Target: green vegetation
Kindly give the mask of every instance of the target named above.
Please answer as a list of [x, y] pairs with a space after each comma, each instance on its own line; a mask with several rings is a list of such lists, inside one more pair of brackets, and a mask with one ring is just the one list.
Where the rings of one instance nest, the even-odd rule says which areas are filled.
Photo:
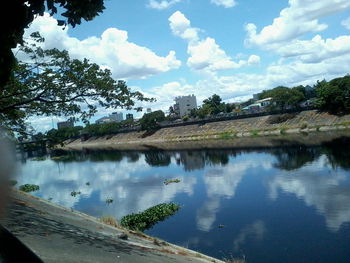
[[202, 119], [208, 116], [212, 115], [216, 115], [220, 113], [227, 113], [231, 112], [235, 109], [236, 105], [231, 103], [224, 103], [219, 95], [215, 94], [210, 97], [209, 98], [204, 100], [202, 106], [197, 109], [192, 110], [190, 114], [191, 117], [198, 117]]
[[306, 129], [308, 127], [308, 123], [304, 121], [303, 123], [302, 121], [302, 125], [301, 123], [300, 129]]
[[118, 224], [116, 219], [112, 216], [102, 216], [100, 219], [101, 222], [108, 225], [115, 227], [118, 227]]
[[80, 24], [82, 19], [89, 21], [104, 11], [104, 0], [79, 1], [67, 0], [28, 0], [26, 1], [7, 1], [3, 7], [4, 12], [6, 12], [6, 27], [1, 30], [0, 37], [0, 69], [0, 86], [2, 90], [4, 85], [11, 78], [14, 68], [16, 65], [16, 60], [12, 52], [12, 51], [18, 44], [22, 44], [24, 31], [33, 21], [36, 16], [43, 16], [45, 11], [51, 15], [56, 15], [59, 17], [58, 24], [60, 26], [70, 25], [73, 27]]
[[107, 198], [105, 202], [108, 204], [114, 203], [113, 202], [114, 200], [109, 198], [108, 199]]
[[165, 116], [164, 112], [160, 110], [144, 114], [140, 121], [141, 129], [141, 130], [150, 131], [157, 130], [161, 126], [158, 124], [166, 119]]
[[165, 183], [163, 184], [168, 185], [172, 183], [179, 183], [182, 181], [179, 179], [168, 179], [163, 182]]
[[168, 217], [172, 215], [181, 208], [179, 205], [172, 203], [164, 203], [152, 207], [140, 213], [135, 214], [131, 214], [123, 217], [120, 222], [122, 226], [132, 230], [140, 231], [144, 231], [150, 228], [158, 222], [164, 220]]
[[[43, 49], [40, 47], [45, 40], [41, 37], [39, 32], [31, 33], [31, 39], [19, 46], [18, 51], [19, 56], [32, 58], [33, 60], [19, 61], [14, 68], [13, 75], [4, 87], [0, 96], [0, 124], [9, 131], [23, 133], [27, 133], [27, 125], [26, 120], [31, 116], [43, 115], [44, 116], [64, 116], [74, 121], [82, 120], [85, 124], [96, 113], [98, 108], [123, 108], [132, 109], [136, 101], [154, 101], [145, 97], [139, 92], [133, 92], [127, 87], [126, 82], [121, 80], [117, 81], [113, 79], [111, 71], [107, 69], [101, 69], [97, 64], [93, 63], [86, 59], [83, 60], [73, 59], [69, 56], [68, 51], [55, 49]], [[39, 68], [41, 70], [32, 70]]]
[[255, 130], [251, 130], [250, 132], [252, 136], [257, 136], [260, 134], [257, 134], [261, 131], [256, 129]]
[[284, 110], [288, 108], [299, 108], [299, 104], [306, 99], [305, 94], [301, 91], [299, 87], [290, 88], [282, 86], [280, 86], [273, 89], [261, 92], [259, 95], [259, 99], [272, 98], [272, 102], [273, 103], [268, 106], [271, 110], [275, 108], [280, 110]]
[[81, 194], [81, 192], [79, 191], [72, 191], [71, 194], [71, 196], [76, 197], [76, 196]]
[[218, 134], [219, 139], [226, 139], [224, 140], [228, 139], [231, 139], [235, 137], [235, 134], [231, 132], [227, 132], [229, 131]]
[[316, 103], [317, 107], [321, 110], [327, 111], [334, 114], [345, 114], [350, 112], [350, 74], [341, 78], [337, 78], [332, 80], [328, 82], [324, 80], [320, 82], [317, 82], [316, 89], [317, 98]]
[[296, 114], [294, 113], [285, 113], [287, 114], [273, 115], [268, 117], [267, 122], [270, 124], [279, 124], [288, 120], [292, 119], [296, 117]]
[[38, 157], [32, 158], [32, 161], [45, 161], [46, 159], [46, 157], [42, 156], [44, 157]]
[[38, 185], [30, 184], [24, 184], [26, 185], [21, 185], [19, 188], [20, 191], [27, 192], [27, 193], [36, 191], [40, 190], [40, 187]]

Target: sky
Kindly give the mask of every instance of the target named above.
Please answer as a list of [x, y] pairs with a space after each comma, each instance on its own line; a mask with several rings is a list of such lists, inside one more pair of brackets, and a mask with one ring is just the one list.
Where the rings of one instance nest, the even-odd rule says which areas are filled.
[[[350, 0], [182, 0], [137, 0], [133, 1], [105, 0], [106, 10], [99, 16], [74, 28], [68, 26], [64, 29], [58, 27], [55, 19], [47, 14], [37, 17], [25, 33], [27, 35], [38, 30], [45, 39], [44, 48], [67, 49], [72, 57], [80, 59], [87, 58], [103, 67], [110, 69], [114, 78], [126, 80], [131, 89], [140, 91], [150, 97], [156, 98], [157, 102], [151, 104], [140, 104], [140, 106], [166, 110], [172, 105], [176, 96], [193, 94], [197, 96], [198, 104], [215, 93], [221, 96], [225, 102], [242, 101], [248, 99], [255, 93], [281, 85], [290, 86], [313, 84], [318, 80], [333, 79], [350, 73]], [[33, 127], [40, 131], [52, 128], [52, 124], [63, 118], [39, 117], [30, 118]], [[108, 110], [100, 109], [92, 121], [117, 110]], [[144, 113], [138, 113], [137, 118]]]

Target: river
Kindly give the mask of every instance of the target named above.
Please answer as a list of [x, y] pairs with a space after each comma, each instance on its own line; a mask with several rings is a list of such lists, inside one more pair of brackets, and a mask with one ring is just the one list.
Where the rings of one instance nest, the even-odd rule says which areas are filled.
[[[350, 262], [350, 138], [343, 137], [319, 146], [311, 147], [300, 145], [284, 147], [250, 149], [219, 149], [168, 151], [155, 150], [143, 151], [88, 150], [65, 153], [68, 157], [63, 161], [21, 159], [17, 176], [18, 186], [24, 184], [37, 184], [41, 189], [33, 194], [66, 207], [72, 208], [96, 217], [110, 215], [119, 219], [125, 215], [141, 211], [163, 202], [174, 202], [182, 206], [175, 215], [156, 225], [145, 233], [217, 258], [245, 258], [248, 263], [343, 262]], [[165, 185], [164, 181], [170, 179], [180, 179], [179, 183]], [[74, 191], [82, 193], [75, 196], [70, 195]], [[108, 198], [114, 202], [108, 203]]]

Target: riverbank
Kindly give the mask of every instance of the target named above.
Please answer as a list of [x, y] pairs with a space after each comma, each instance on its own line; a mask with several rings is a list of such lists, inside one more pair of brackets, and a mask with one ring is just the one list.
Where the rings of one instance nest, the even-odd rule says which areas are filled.
[[191, 250], [180, 247], [137, 232], [129, 231], [120, 227], [112, 227], [102, 223], [97, 219], [82, 213], [56, 205], [44, 200], [19, 191], [14, 190], [12, 194], [12, 202], [8, 209], [8, 218], [0, 222], [39, 256], [45, 262], [88, 262], [114, 262], [132, 263], [155, 262], [163, 263], [168, 262], [178, 263], [187, 262], [224, 262]]
[[77, 150], [85, 148], [109, 148], [125, 150], [131, 149], [140, 150], [153, 148], [168, 149], [187, 149], [209, 147], [229, 147], [234, 148], [269, 147], [279, 145], [282, 143], [291, 144], [299, 143], [309, 145], [318, 144], [325, 140], [334, 139], [340, 136], [348, 136], [350, 128], [350, 115], [338, 116], [322, 113], [315, 111], [304, 111], [297, 114], [289, 114], [265, 116], [234, 120], [223, 121], [207, 123], [202, 125], [190, 125], [160, 129], [151, 134], [144, 132], [131, 132], [99, 137], [92, 137], [85, 141], [79, 139], [66, 141], [62, 149], [73, 150]]

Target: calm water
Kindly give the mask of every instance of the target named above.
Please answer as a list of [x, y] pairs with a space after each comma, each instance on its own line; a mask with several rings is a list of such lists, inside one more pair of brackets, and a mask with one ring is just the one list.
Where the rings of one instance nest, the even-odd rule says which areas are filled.
[[[227, 150], [126, 152], [110, 151], [71, 153], [71, 160], [64, 162], [23, 160], [18, 178], [19, 185], [29, 183], [40, 185], [41, 190], [34, 194], [59, 204], [84, 212], [93, 216], [112, 215], [118, 218], [130, 213], [144, 210], [159, 203], [172, 201], [182, 205], [181, 210], [177, 214], [146, 232], [151, 235], [219, 258], [226, 257], [245, 257], [249, 263], [298, 262], [350, 262], [350, 139], [343, 138], [321, 146], [311, 148], [300, 146], [252, 151]], [[182, 182], [175, 184], [163, 185], [165, 179], [178, 178]], [[81, 191], [82, 194], [75, 197], [70, 196], [72, 191]], [[105, 203], [108, 198], [115, 200], [112, 204]]]

